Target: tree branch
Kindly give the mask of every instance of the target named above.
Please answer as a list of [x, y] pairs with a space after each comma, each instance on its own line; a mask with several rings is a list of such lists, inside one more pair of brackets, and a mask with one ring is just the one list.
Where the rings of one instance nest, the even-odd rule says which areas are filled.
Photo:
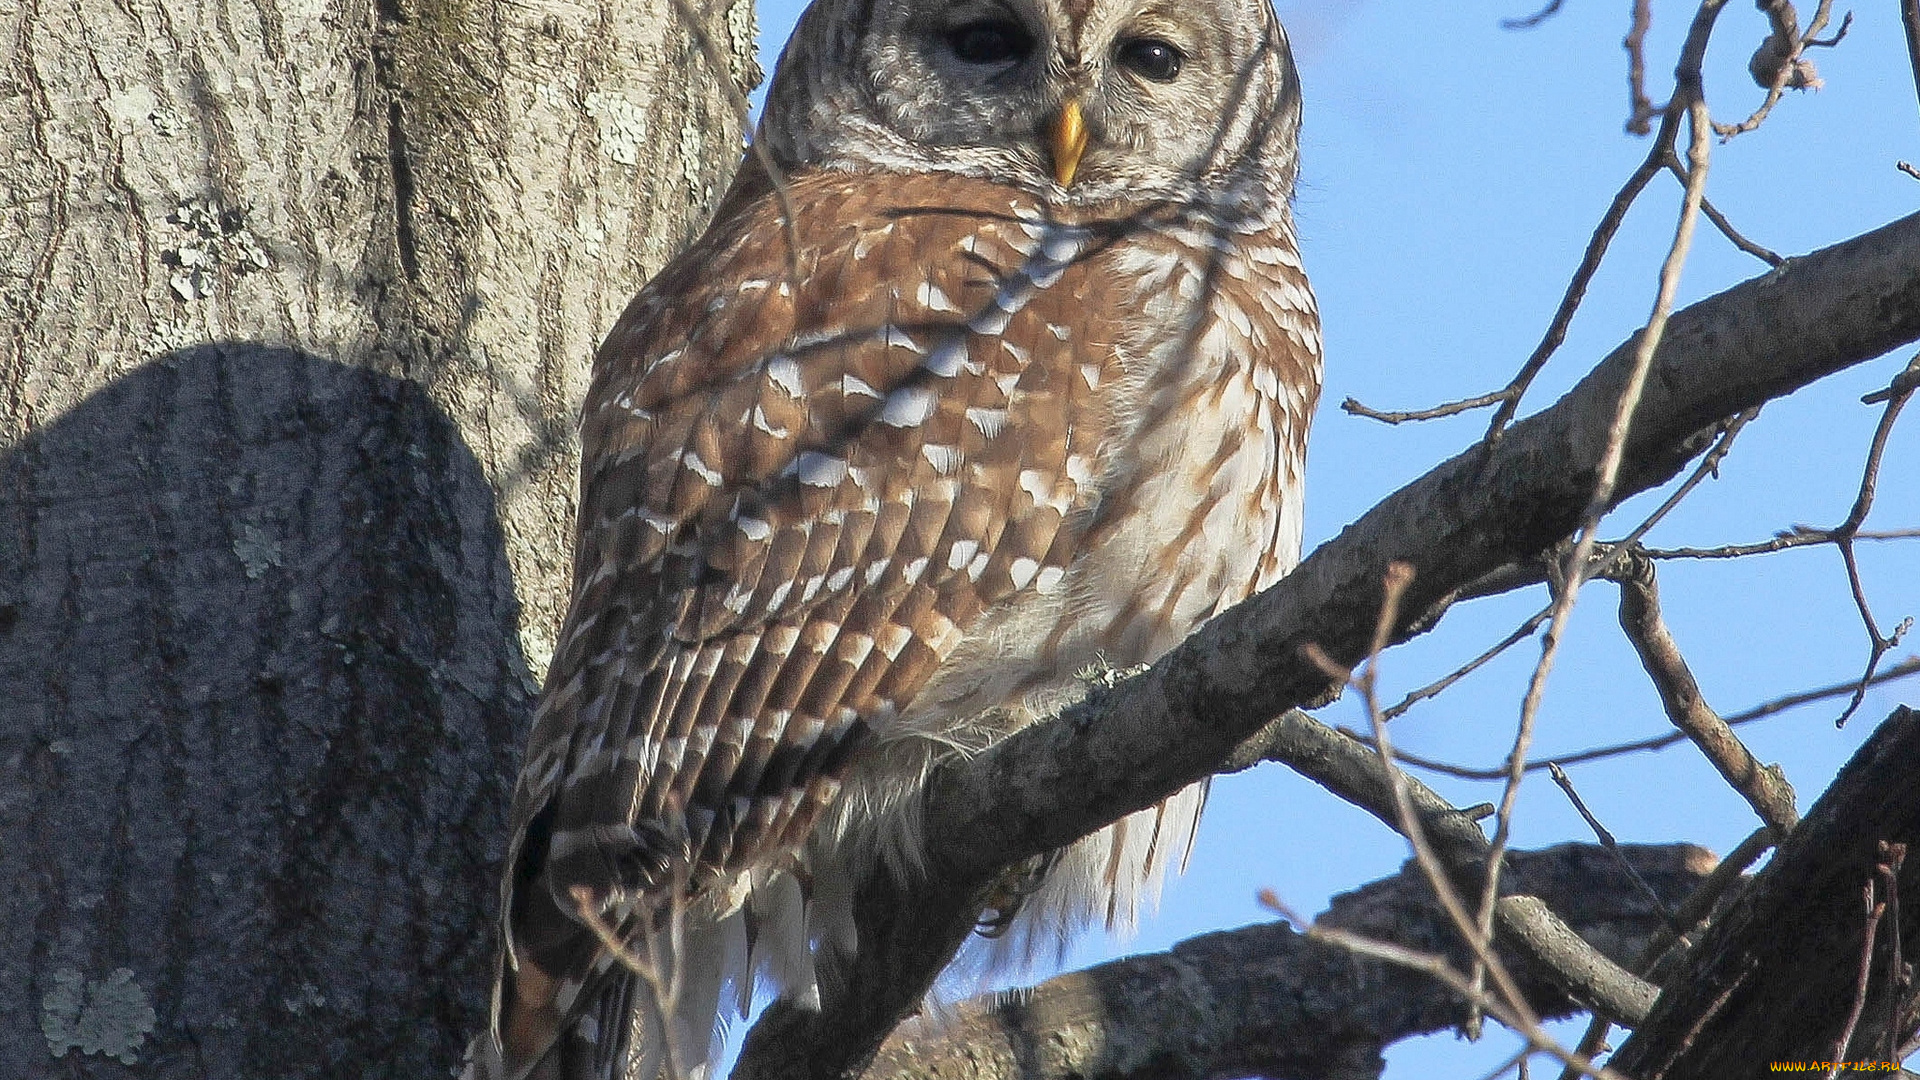
[[[1467, 1019], [1467, 1004], [1421, 975], [1272, 923], [1194, 937], [1164, 953], [1130, 957], [1049, 980], [1031, 990], [986, 996], [958, 1007], [952, 1017], [911, 1021], [887, 1041], [864, 1080], [1052, 1080], [1093, 1076], [1114, 1080], [1197, 1080], [1256, 1075], [1305, 1079], [1377, 1077], [1382, 1049], [1401, 1038], [1457, 1027]], [[1622, 963], [1641, 951], [1663, 923], [1659, 910], [1626, 887], [1611, 860], [1589, 845], [1565, 844], [1540, 852], [1514, 852], [1507, 877], [1517, 887], [1569, 912], [1574, 929]], [[1336, 898], [1316, 929], [1337, 928], [1404, 947], [1443, 954], [1459, 969], [1472, 961], [1418, 870], [1410, 864], [1397, 875]], [[1678, 904], [1706, 878], [1715, 860], [1701, 848], [1682, 845], [1628, 846], [1627, 857], [1667, 904]], [[1532, 1007], [1542, 1015], [1564, 1016], [1579, 1006], [1537, 976], [1521, 985]], [[1508, 953], [1502, 960], [1524, 973], [1520, 958]]]
[[[1862, 955], [1861, 890], [1876, 877], [1877, 841], [1909, 842], [1920, 834], [1920, 800], [1913, 796], [1912, 763], [1920, 752], [1920, 713], [1901, 707], [1870, 737], [1763, 870], [1690, 955], [1689, 969], [1672, 977], [1651, 1018], [1616, 1054], [1613, 1066], [1644, 1080], [1674, 1080], [1762, 1075], [1773, 1061], [1888, 1060], [1889, 1048], [1913, 1033], [1912, 980], [1900, 984], [1897, 1002], [1888, 999], [1886, 963], [1877, 963], [1864, 1017], [1842, 1059], [1825, 1040], [1842, 1031], [1858, 985]], [[1907, 905], [1886, 933], [1889, 938], [1912, 940], [1920, 933], [1920, 905]], [[1898, 871], [1900, 886], [1909, 891], [1920, 885], [1920, 867], [1910, 860]]]
[[[1450, 592], [1508, 562], [1536, 554], [1573, 531], [1592, 493], [1613, 409], [1634, 361], [1638, 338], [1624, 343], [1556, 405], [1508, 430], [1498, 444], [1470, 449], [1386, 499], [1271, 589], [1223, 614], [1141, 676], [971, 758], [942, 767], [929, 790], [928, 820], [941, 837], [928, 878], [907, 888], [881, 874], [861, 889], [861, 949], [845, 989], [829, 994], [819, 1015], [776, 1006], [750, 1034], [736, 1076], [843, 1076], [859, 1071], [890, 1028], [914, 1008], [978, 911], [968, 905], [1002, 867], [1063, 845], [1209, 774], [1269, 718], [1328, 696], [1329, 678], [1300, 654], [1310, 642], [1347, 665], [1365, 655], [1378, 613], [1379, 584], [1389, 563], [1403, 560], [1416, 570], [1395, 639], [1430, 626]], [[1721, 420], [1920, 337], [1920, 214], [1781, 266], [1672, 316], [1626, 443], [1615, 502], [1663, 482], [1706, 446]]]

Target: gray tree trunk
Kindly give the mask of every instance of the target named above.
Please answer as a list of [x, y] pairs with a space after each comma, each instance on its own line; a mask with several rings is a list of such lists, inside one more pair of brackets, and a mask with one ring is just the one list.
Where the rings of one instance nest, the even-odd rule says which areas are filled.
[[576, 466], [572, 421], [597, 339], [635, 290], [701, 223], [737, 160], [741, 129], [729, 96], [754, 82], [751, 0], [720, 4], [705, 26], [723, 72], [679, 28], [672, 3], [384, 0], [355, 4], [0, 0], [0, 738], [0, 1077], [447, 1076], [480, 1018], [502, 823], [530, 702], [565, 600]]

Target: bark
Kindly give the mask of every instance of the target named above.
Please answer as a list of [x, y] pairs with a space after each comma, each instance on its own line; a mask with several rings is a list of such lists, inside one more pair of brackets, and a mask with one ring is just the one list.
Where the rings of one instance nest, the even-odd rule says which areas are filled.
[[0, 190], [0, 686], [0, 1017], [0, 1076], [447, 1076], [484, 1011], [496, 873], [513, 771], [566, 586], [574, 477], [573, 416], [597, 338], [643, 280], [699, 226], [737, 159], [741, 131], [722, 81], [753, 82], [751, 3], [740, 0], [709, 18], [719, 73], [661, 3], [550, 7], [497, 0], [387, 0], [342, 4], [31, 1], [0, 4]]
[[[1131, 957], [1052, 979], [1030, 990], [996, 995], [962, 1005], [951, 1019], [912, 1020], [893, 1034], [865, 1074], [865, 1080], [1072, 1080], [1211, 1080], [1247, 1076], [1285, 1077], [1291, 1080], [1355, 1080], [1380, 1076], [1383, 1048], [1404, 1037], [1462, 1026], [1469, 1019], [1467, 1006], [1423, 974], [1364, 957], [1274, 923], [1196, 937], [1165, 953]], [[1613, 858], [1594, 846], [1570, 844], [1511, 858], [1512, 888], [1545, 898], [1582, 935], [1620, 963], [1627, 963], [1664, 924], [1661, 911], [1629, 887]], [[1419, 872], [1409, 865], [1398, 875], [1339, 897], [1315, 923], [1447, 957], [1463, 970], [1471, 959]], [[1625, 847], [1627, 858], [1667, 905], [1676, 906], [1705, 879], [1715, 860], [1691, 845]], [[1530, 1003], [1541, 1015], [1562, 1016], [1579, 1008], [1547, 980], [1536, 977], [1523, 982]]]
[[[1571, 532], [1591, 495], [1608, 423], [1637, 345], [1629, 339], [1555, 405], [1508, 430], [1495, 445], [1472, 448], [1388, 497], [1271, 589], [1219, 616], [1138, 678], [937, 773], [929, 792], [928, 828], [942, 839], [928, 877], [908, 885], [876, 878], [859, 890], [861, 951], [849, 980], [858, 995], [836, 995], [818, 1015], [776, 1006], [749, 1035], [737, 1078], [856, 1075], [891, 1028], [912, 1011], [978, 911], [965, 906], [1002, 868], [1073, 840], [1216, 770], [1270, 718], [1327, 696], [1333, 683], [1301, 650], [1311, 643], [1344, 664], [1364, 657], [1377, 621], [1387, 566], [1402, 561], [1415, 570], [1394, 640], [1428, 629], [1457, 592], [1510, 562], [1531, 558]], [[1920, 337], [1920, 214], [1807, 256], [1674, 314], [1659, 348], [1626, 445], [1616, 502], [1664, 481], [1705, 448], [1719, 421]], [[1369, 797], [1356, 788], [1351, 798], [1391, 823], [1393, 814], [1375, 790]], [[1287, 762], [1312, 775], [1314, 762]]]
[[[1766, 1074], [1773, 1062], [1899, 1062], [1899, 1049], [1920, 1025], [1907, 950], [1920, 934], [1920, 862], [1920, 801], [1913, 788], [1913, 762], [1920, 757], [1920, 713], [1902, 706], [1875, 731], [1741, 897], [1716, 923], [1663, 994], [1650, 1018], [1616, 1054], [1613, 1065], [1640, 1080], [1685, 1080]], [[1876, 874], [1883, 842], [1908, 846], [1896, 873]], [[1863, 1006], [1848, 1041], [1848, 1018], [1861, 987], [1864, 956], [1872, 961]], [[1867, 894], [1887, 906], [1869, 938]]]

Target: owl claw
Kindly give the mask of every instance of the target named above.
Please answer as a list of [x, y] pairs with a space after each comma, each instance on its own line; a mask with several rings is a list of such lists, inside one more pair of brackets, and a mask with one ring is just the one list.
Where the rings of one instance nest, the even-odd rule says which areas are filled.
[[619, 898], [649, 892], [669, 884], [674, 866], [686, 860], [686, 843], [656, 821], [639, 823], [599, 825], [555, 834], [547, 869], [548, 887], [564, 906], [576, 888], [585, 888], [603, 904]]
[[1020, 913], [1026, 902], [1039, 891], [1062, 853], [1057, 850], [1040, 856], [1036, 856], [1006, 869], [990, 888], [982, 914], [975, 922], [975, 933], [990, 939], [1003, 936]]

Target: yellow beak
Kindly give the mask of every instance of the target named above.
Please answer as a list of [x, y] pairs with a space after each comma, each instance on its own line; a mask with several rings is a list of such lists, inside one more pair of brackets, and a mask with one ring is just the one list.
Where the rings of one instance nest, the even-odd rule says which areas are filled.
[[1079, 162], [1088, 142], [1088, 137], [1081, 108], [1077, 101], [1068, 100], [1052, 120], [1047, 133], [1047, 139], [1051, 153], [1055, 178], [1062, 187], [1070, 186], [1075, 178]]

